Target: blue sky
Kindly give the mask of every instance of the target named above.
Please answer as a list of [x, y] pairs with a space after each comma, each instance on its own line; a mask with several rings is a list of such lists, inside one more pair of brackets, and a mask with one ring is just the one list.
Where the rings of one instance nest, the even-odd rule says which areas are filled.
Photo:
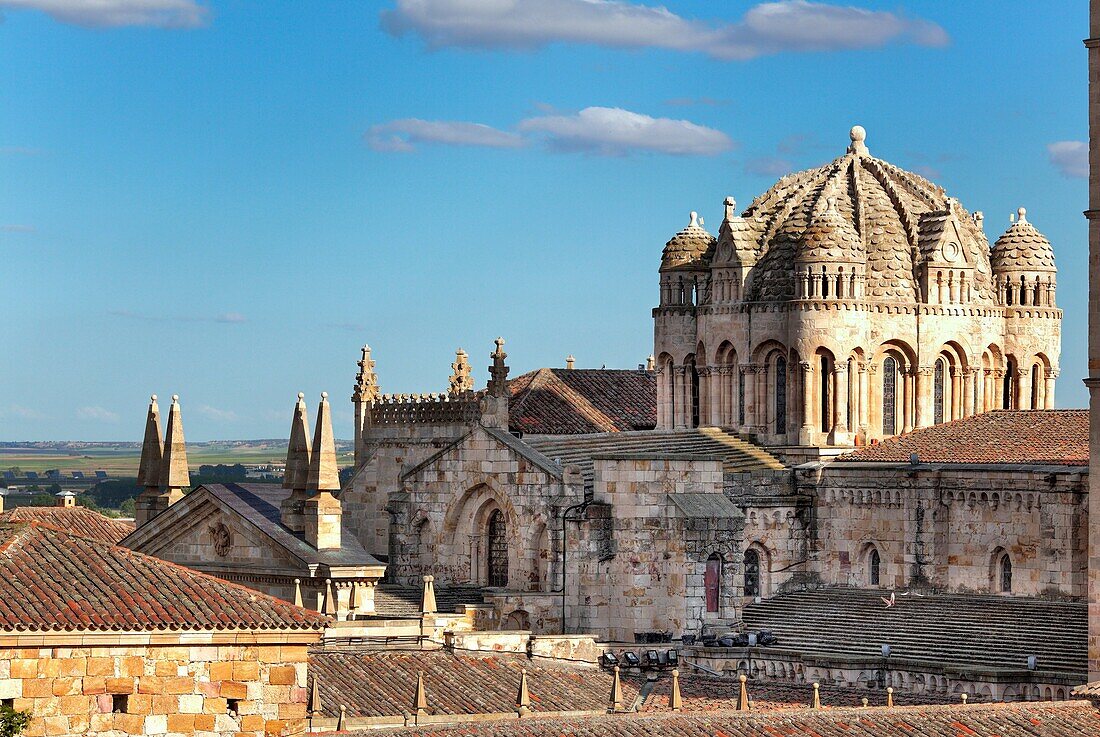
[[504, 335], [513, 375], [575, 355], [579, 366], [633, 367], [650, 354], [660, 248], [696, 208], [715, 229], [726, 194], [745, 205], [787, 171], [821, 165], [844, 151], [852, 123], [865, 125], [872, 154], [930, 176], [971, 210], [984, 210], [991, 241], [1020, 204], [1056, 247], [1064, 322], [1058, 405], [1084, 407], [1087, 254], [1083, 144], [1086, 137], [1086, 2], [1064, 0], [1050, 13], [1024, 2], [721, 3], [671, 0], [664, 5], [608, 0], [418, 0], [278, 2], [274, 0], [0, 0], [0, 346], [0, 439], [140, 439], [148, 393], [180, 394], [189, 440], [286, 436], [297, 391], [336, 397], [337, 435], [350, 436], [350, 393], [360, 345], [371, 343], [384, 392], [444, 390], [455, 347], [466, 347], [481, 383], [495, 336]]

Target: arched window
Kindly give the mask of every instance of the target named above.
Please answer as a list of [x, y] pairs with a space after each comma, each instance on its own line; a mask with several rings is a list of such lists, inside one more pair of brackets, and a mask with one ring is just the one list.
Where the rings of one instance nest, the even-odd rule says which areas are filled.
[[820, 428], [822, 433], [829, 433], [833, 426], [832, 410], [833, 394], [832, 390], [833, 374], [833, 361], [829, 355], [820, 355]]
[[935, 362], [933, 379], [934, 385], [934, 424], [942, 424], [944, 420], [945, 385], [947, 370], [945, 359], [941, 357]]
[[699, 375], [694, 355], [690, 355], [686, 360], [688, 379], [690, 383], [690, 427], [698, 427], [700, 423], [700, 402], [699, 387], [700, 389]]
[[775, 367], [775, 433], [780, 434], [786, 433], [787, 420], [786, 416], [787, 410], [787, 359], [781, 355], [776, 358]]
[[877, 549], [872, 547], [868, 556], [869, 582], [871, 586], [875, 587], [880, 586], [881, 578], [881, 558]]
[[1032, 365], [1031, 378], [1031, 409], [1040, 409], [1040, 404], [1039, 398], [1040, 394], [1040, 368], [1038, 364]]
[[897, 435], [896, 420], [896, 394], [898, 365], [895, 358], [888, 356], [883, 362], [883, 395], [882, 414], [883, 436]]
[[747, 549], [744, 555], [744, 595], [753, 597], [761, 595], [761, 584], [760, 557], [758, 551], [751, 549]]
[[706, 613], [718, 613], [720, 609], [721, 581], [723, 572], [723, 561], [720, 555], [716, 553], [712, 553], [707, 560], [704, 580]]
[[1016, 374], [1016, 366], [1015, 361], [1010, 359], [1007, 364], [1003, 382], [1002, 393], [1002, 408], [1009, 409], [1015, 408], [1014, 401], [1015, 391], [1014, 381]]
[[488, 587], [506, 587], [508, 580], [508, 555], [506, 522], [503, 513], [499, 509], [493, 511], [489, 517], [487, 533], [488, 545], [488, 554], [487, 558], [488, 568]]
[[1012, 593], [1012, 565], [1010, 557], [1007, 553], [1003, 553], [1000, 558], [997, 568], [999, 581], [998, 581], [1000, 593]]
[[738, 426], [745, 426], [745, 376], [743, 371], [738, 371], [738, 385], [737, 389], [738, 393]]

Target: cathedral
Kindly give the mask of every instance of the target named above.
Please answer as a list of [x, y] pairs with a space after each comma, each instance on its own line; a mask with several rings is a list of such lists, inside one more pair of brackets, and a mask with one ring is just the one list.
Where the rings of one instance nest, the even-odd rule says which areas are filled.
[[719, 426], [746, 433], [768, 446], [849, 446], [866, 444], [924, 427], [1000, 408], [1037, 409], [1053, 408], [1060, 347], [1061, 312], [1056, 306], [1056, 269], [1051, 245], [1020, 209], [1012, 224], [990, 248], [981, 212], [970, 213], [938, 185], [869, 154], [864, 128], [855, 125], [845, 154], [824, 166], [784, 177], [739, 215], [730, 197], [716, 239], [696, 216], [665, 245], [660, 268], [660, 304], [654, 311], [659, 428]]
[[[409, 590], [430, 577], [441, 596], [463, 598], [484, 629], [528, 631], [534, 637], [584, 632], [606, 643], [675, 639], [685, 658], [715, 672], [906, 689], [944, 696], [967, 691], [993, 698], [1055, 698], [1086, 678], [1084, 630], [1088, 567], [1088, 416], [1081, 410], [1053, 410], [1061, 340], [1053, 249], [1021, 207], [991, 247], [979, 212], [971, 213], [930, 181], [869, 155], [864, 129], [855, 126], [845, 154], [825, 166], [784, 177], [739, 215], [730, 197], [716, 239], [697, 215], [663, 247], [651, 358], [634, 369], [545, 368], [512, 377], [503, 338], [494, 343], [485, 387], [475, 387], [469, 353], [459, 348], [437, 392], [385, 394], [369, 348], [364, 346], [351, 396], [355, 460], [351, 480], [338, 484], [328, 398], [322, 397], [312, 446], [301, 396], [295, 406], [283, 491], [235, 485], [203, 487], [180, 500], [182, 425], [175, 400], [163, 442], [153, 401], [149, 414], [139, 527], [124, 543], [288, 599], [309, 602], [344, 620], [374, 617], [390, 586]], [[958, 651], [938, 623], [968, 611], [977, 629], [987, 619], [1031, 629], [990, 657]], [[898, 628], [873, 620], [909, 656], [885, 670], [879, 645], [860, 636], [885, 592], [920, 595], [924, 612]], [[777, 631], [792, 649], [761, 652], [714, 640], [752, 628]], [[819, 632], [798, 634], [806, 621], [856, 628], [836, 633], [822, 652]], [[1035, 656], [1046, 667], [1019, 672]]]

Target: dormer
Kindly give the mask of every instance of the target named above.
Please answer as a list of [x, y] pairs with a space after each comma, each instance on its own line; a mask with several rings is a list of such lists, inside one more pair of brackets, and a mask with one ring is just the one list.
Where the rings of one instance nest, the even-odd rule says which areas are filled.
[[975, 265], [973, 256], [964, 245], [964, 234], [957, 212], [958, 206], [954, 198], [946, 198], [944, 208], [921, 214], [918, 225], [918, 240], [920, 255], [919, 275], [921, 290], [925, 303], [944, 305], [971, 303]]
[[712, 264], [712, 285], [713, 301], [717, 303], [741, 301], [747, 289], [752, 270], [757, 260], [756, 238], [748, 222], [736, 214], [736, 202], [733, 197], [727, 197], [724, 203], [725, 215], [719, 230], [718, 240]]

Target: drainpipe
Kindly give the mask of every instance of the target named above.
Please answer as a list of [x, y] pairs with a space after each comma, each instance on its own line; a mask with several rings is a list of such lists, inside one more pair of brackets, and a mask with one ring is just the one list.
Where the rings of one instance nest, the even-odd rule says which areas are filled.
[[[567, 507], [562, 514], [562, 590], [561, 588], [562, 605], [561, 634], [566, 634], [566, 603], [567, 581], [567, 522], [572, 521], [582, 521], [584, 512], [592, 502], [591, 498], [584, 501], [584, 502]], [[569, 513], [577, 509], [581, 514], [573, 518], [569, 518]]]

